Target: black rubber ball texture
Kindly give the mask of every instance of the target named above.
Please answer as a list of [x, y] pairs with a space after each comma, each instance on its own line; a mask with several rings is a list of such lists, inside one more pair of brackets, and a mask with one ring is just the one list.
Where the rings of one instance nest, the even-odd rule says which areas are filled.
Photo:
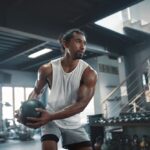
[[21, 107], [20, 108], [21, 118], [23, 123], [26, 124], [27, 122], [27, 117], [35, 117], [36, 118], [41, 116], [41, 113], [36, 111], [36, 110], [34, 109], [39, 108], [45, 109], [43, 105], [40, 101], [36, 100], [32, 99], [34, 100], [28, 100], [22, 103]]

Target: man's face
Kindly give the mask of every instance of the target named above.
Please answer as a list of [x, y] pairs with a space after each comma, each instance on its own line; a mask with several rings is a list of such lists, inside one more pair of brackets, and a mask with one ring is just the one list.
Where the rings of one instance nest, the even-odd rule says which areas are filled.
[[70, 51], [66, 53], [69, 53], [72, 58], [72, 59], [76, 60], [74, 59], [82, 59], [84, 55], [86, 48], [86, 39], [84, 35], [77, 33], [73, 33], [73, 37], [71, 39], [66, 45], [69, 50]]

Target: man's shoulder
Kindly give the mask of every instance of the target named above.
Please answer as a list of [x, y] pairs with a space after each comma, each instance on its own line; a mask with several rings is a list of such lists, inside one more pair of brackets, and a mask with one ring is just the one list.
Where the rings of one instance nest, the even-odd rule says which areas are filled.
[[95, 86], [97, 79], [98, 76], [97, 75], [96, 69], [95, 71], [92, 67], [88, 66], [85, 70], [82, 76], [82, 80], [83, 82], [84, 83], [88, 85], [93, 87], [94, 86]]
[[85, 70], [85, 74], [89, 74], [97, 76], [97, 72], [93, 67], [89, 65]]
[[80, 63], [81, 63], [87, 66], [91, 66], [84, 60], [80, 59]]
[[81, 59], [80, 62], [82, 64], [85, 66], [84, 74], [86, 74], [88, 73], [86, 72], [91, 73], [94, 75], [94, 74], [97, 75], [97, 73], [95, 69], [87, 62], [86, 61]]
[[51, 62], [44, 64], [39, 67], [43, 69], [44, 69], [44, 70], [49, 68], [50, 66], [51, 68]]
[[59, 63], [61, 60], [61, 58], [56, 58], [58, 59], [55, 59], [49, 62], [52, 64]]
[[47, 74], [51, 72], [52, 70], [52, 66], [51, 62], [44, 64], [40, 66], [39, 71], [40, 73], [44, 73], [45, 74], [46, 73]]

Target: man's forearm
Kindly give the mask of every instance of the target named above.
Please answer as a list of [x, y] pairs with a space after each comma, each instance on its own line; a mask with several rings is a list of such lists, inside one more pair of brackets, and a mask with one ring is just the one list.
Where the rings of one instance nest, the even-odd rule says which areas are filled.
[[77, 103], [72, 105], [71, 105], [67, 107], [62, 110], [55, 112], [51, 114], [50, 115], [50, 120], [55, 120], [64, 119], [70, 117], [79, 113], [83, 111], [86, 106], [82, 106], [84, 105], [78, 103], [77, 105]]
[[35, 94], [37, 93], [33, 90], [30, 94], [28, 98], [28, 100], [33, 99], [39, 99], [40, 96], [37, 94]]

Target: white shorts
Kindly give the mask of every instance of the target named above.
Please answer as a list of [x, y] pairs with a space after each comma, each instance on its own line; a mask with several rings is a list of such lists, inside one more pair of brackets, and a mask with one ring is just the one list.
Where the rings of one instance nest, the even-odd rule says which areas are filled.
[[62, 143], [63, 147], [68, 149], [69, 148], [74, 147], [74, 148], [76, 147], [91, 146], [90, 138], [89, 137], [87, 133], [84, 128], [85, 127], [81, 127], [76, 129], [65, 129], [58, 127], [54, 122], [50, 122], [41, 128], [42, 134], [41, 141], [52, 140], [56, 141], [57, 143], [59, 140], [61, 136], [62, 138]]

